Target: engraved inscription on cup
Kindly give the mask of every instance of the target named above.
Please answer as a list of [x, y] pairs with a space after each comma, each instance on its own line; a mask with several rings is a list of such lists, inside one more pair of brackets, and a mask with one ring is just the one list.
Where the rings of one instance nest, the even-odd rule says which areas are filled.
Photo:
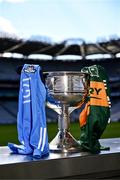
[[89, 77], [89, 75], [84, 73], [76, 72], [50, 72], [48, 75], [47, 80], [46, 78], [46, 83], [49, 90], [50, 95], [51, 95], [57, 100], [58, 100], [62, 103], [69, 104], [69, 106], [74, 106], [82, 100], [88, 93], [89, 81], [88, 83]]

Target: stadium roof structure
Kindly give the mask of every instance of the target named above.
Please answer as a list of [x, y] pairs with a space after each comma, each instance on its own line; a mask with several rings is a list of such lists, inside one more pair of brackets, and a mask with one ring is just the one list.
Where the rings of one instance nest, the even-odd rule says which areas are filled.
[[112, 39], [108, 41], [103, 42], [91, 43], [87, 43], [82, 39], [68, 39], [63, 41], [59, 43], [48, 42], [42, 41], [20, 39], [18, 38], [4, 36], [0, 36], [0, 54], [2, 57], [4, 53], [15, 53], [23, 55], [23, 57], [28, 57], [28, 56], [37, 54], [38, 55], [48, 55], [52, 57], [53, 58], [55, 58], [62, 55], [76, 55], [81, 57], [81, 59], [86, 59], [87, 56], [92, 55], [96, 55], [100, 54], [105, 55], [110, 55], [111, 58], [116, 58], [118, 53], [120, 53], [120, 39]]

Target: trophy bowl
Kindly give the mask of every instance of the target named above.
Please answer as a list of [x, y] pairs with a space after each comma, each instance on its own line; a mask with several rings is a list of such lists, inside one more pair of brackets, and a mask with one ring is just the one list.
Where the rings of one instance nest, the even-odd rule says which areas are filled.
[[75, 109], [83, 103], [88, 95], [89, 91], [90, 78], [88, 73], [83, 73], [75, 71], [57, 71], [55, 72], [47, 72], [46, 74], [46, 78], [45, 83], [48, 89], [49, 96], [50, 96], [57, 101], [59, 105], [52, 104], [48, 102], [49, 106], [50, 107], [54, 109], [58, 114], [58, 132], [54, 139], [50, 142], [50, 150], [54, 152], [70, 152], [68, 153], [75, 152], [79, 152], [80, 150], [80, 145], [76, 139], [71, 135], [70, 130], [70, 114], [72, 111], [68, 109], [72, 108], [73, 110]]

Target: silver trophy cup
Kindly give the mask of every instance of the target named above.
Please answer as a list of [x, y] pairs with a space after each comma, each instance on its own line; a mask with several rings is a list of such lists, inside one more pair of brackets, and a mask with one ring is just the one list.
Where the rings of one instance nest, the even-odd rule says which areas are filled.
[[48, 102], [49, 107], [54, 109], [58, 114], [58, 132], [54, 139], [50, 142], [50, 150], [54, 152], [66, 152], [70, 153], [75, 152], [79, 152], [80, 150], [80, 145], [76, 139], [71, 135], [70, 130], [70, 113], [84, 102], [85, 98], [88, 96], [89, 86], [89, 74], [86, 73], [65, 71], [59, 71], [55, 72], [48, 72], [46, 78], [46, 85], [48, 89], [49, 93], [49, 95], [57, 101], [59, 105], [52, 104]]

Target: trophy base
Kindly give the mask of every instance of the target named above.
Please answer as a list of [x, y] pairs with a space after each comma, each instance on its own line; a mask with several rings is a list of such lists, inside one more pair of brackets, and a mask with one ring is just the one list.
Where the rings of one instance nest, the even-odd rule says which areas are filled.
[[69, 131], [59, 131], [55, 137], [50, 143], [50, 150], [51, 152], [60, 153], [76, 153], [81, 151], [80, 145], [78, 141], [77, 143], [77, 140], [71, 135]]

